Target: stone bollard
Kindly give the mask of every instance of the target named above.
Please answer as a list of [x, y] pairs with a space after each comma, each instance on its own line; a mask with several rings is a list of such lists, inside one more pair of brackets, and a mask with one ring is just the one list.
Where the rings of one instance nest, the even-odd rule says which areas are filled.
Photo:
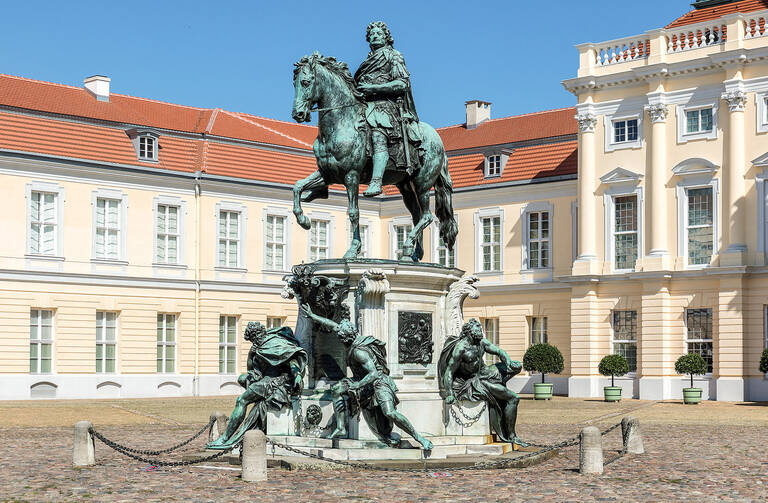
[[247, 431], [244, 436], [242, 447], [242, 480], [248, 482], [259, 482], [267, 480], [266, 436], [261, 430], [256, 429]]
[[210, 421], [215, 421], [212, 427], [209, 431], [208, 442], [213, 442], [216, 440], [225, 432], [229, 418], [223, 412], [219, 411], [214, 411], [210, 416]]
[[603, 474], [603, 460], [602, 437], [599, 429], [594, 426], [589, 426], [582, 429], [580, 433], [580, 450], [579, 469], [580, 473]]
[[[621, 424], [622, 430], [622, 438], [626, 439], [626, 452], [630, 454], [644, 454], [644, 447], [638, 419], [632, 416], [623, 417]], [[631, 424], [631, 428], [629, 432], [627, 431], [630, 427]]]
[[75, 424], [74, 433], [73, 466], [91, 466], [95, 465], [95, 452], [94, 437], [89, 431], [92, 427], [92, 423], [85, 421], [81, 421]]

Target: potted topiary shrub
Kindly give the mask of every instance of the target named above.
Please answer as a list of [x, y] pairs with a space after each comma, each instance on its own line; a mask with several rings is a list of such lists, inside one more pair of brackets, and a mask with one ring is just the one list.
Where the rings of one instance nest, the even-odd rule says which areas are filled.
[[760, 361], [759, 370], [764, 373], [768, 373], [768, 349], [764, 349], [762, 353]]
[[543, 399], [551, 399], [553, 383], [545, 383], [545, 374], [550, 373], [558, 374], [562, 372], [564, 368], [564, 361], [561, 352], [554, 346], [545, 343], [531, 345], [524, 354], [523, 363], [523, 368], [527, 371], [540, 372], [542, 377], [542, 383], [534, 383], [534, 398], [538, 400]]
[[696, 404], [700, 403], [702, 395], [702, 389], [693, 387], [693, 375], [704, 375], [707, 371], [707, 363], [699, 353], [688, 353], [679, 357], [675, 363], [675, 371], [679, 374], [686, 374], [690, 375], [690, 382], [691, 386], [688, 388], [683, 388], [683, 398], [685, 404]]
[[604, 398], [606, 402], [619, 402], [622, 397], [622, 388], [615, 386], [614, 377], [623, 375], [629, 372], [629, 366], [627, 361], [624, 356], [618, 354], [606, 355], [600, 362], [598, 369], [601, 375], [611, 377], [611, 386], [604, 386]]

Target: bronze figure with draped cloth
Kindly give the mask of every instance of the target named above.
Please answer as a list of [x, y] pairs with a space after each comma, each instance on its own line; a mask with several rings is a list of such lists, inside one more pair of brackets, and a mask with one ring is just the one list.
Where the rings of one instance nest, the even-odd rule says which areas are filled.
[[[449, 337], [445, 342], [438, 364], [438, 376], [442, 395], [446, 403], [450, 405], [457, 400], [485, 401], [488, 406], [491, 426], [501, 440], [523, 446], [528, 446], [516, 436], [515, 428], [519, 398], [517, 394], [505, 386], [508, 381], [522, 370], [521, 362], [511, 360], [506, 352], [484, 338], [480, 323], [474, 318], [463, 325], [460, 335]], [[485, 352], [499, 357], [500, 362], [489, 365], [485, 365]]]
[[[239, 376], [238, 382], [245, 390], [238, 398], [224, 434], [206, 447], [210, 449], [226, 449], [240, 442], [248, 430], [257, 428], [265, 431], [268, 410], [278, 411], [285, 406], [289, 405], [293, 397], [300, 396], [307, 363], [307, 354], [289, 327], [280, 327], [267, 330], [260, 322], [249, 322], [245, 330], [244, 339], [253, 343], [247, 358], [247, 372]], [[251, 411], [246, 415], [247, 406], [253, 404]]]

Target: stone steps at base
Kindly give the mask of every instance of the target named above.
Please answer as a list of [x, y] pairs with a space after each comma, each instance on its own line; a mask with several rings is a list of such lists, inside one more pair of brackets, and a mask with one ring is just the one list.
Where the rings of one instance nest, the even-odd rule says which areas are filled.
[[[328, 458], [338, 460], [362, 461], [373, 460], [420, 460], [424, 457], [422, 450], [417, 448], [322, 448], [310, 447], [304, 448], [295, 446], [297, 449]], [[436, 446], [432, 449], [429, 459], [442, 459], [459, 456], [499, 456], [512, 450], [510, 444], [494, 443], [482, 445], [450, 445]], [[299, 454], [281, 447], [275, 447], [274, 452], [275, 456], [295, 456]], [[267, 454], [272, 455], [272, 448], [268, 447]]]

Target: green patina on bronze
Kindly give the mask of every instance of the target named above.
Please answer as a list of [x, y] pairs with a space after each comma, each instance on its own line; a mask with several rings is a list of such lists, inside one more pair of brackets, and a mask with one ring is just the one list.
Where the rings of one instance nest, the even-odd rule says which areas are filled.
[[[291, 402], [292, 397], [297, 397], [301, 395], [302, 384], [307, 365], [307, 355], [289, 327], [281, 327], [267, 330], [259, 322], [249, 322], [245, 330], [244, 339], [253, 343], [247, 358], [247, 372], [239, 376], [238, 383], [246, 389], [238, 398], [224, 434], [206, 447], [210, 449], [226, 449], [240, 442], [246, 431], [256, 428], [266, 432], [266, 417], [269, 410], [278, 411]], [[246, 415], [247, 407], [252, 404], [251, 411]]]
[[400, 444], [400, 436], [392, 432], [394, 424], [413, 437], [426, 450], [432, 450], [432, 443], [416, 431], [408, 419], [395, 408], [399, 402], [396, 395], [397, 389], [386, 364], [386, 343], [371, 336], [361, 337], [356, 328], [349, 320], [345, 319], [338, 323], [315, 314], [308, 305], [303, 305], [303, 310], [312, 321], [324, 325], [338, 337], [347, 349], [347, 362], [353, 374], [352, 378], [344, 378], [332, 387], [333, 403], [336, 425], [329, 438], [342, 438], [347, 436], [347, 422], [350, 406], [358, 407], [371, 430], [384, 443], [394, 447]]
[[306, 229], [310, 229], [310, 220], [303, 212], [301, 203], [327, 197], [329, 184], [345, 185], [348, 197], [348, 211], [352, 232], [351, 243], [343, 258], [353, 259], [360, 253], [358, 194], [360, 184], [369, 184], [364, 196], [379, 196], [384, 185], [396, 185], [413, 220], [413, 228], [404, 241], [402, 260], [419, 262], [423, 257], [423, 232], [434, 219], [430, 209], [430, 190], [435, 189], [435, 212], [440, 222], [440, 236], [447, 247], [452, 249], [456, 239], [457, 227], [452, 208], [452, 183], [447, 167], [447, 159], [442, 141], [434, 128], [418, 119], [411, 91], [410, 77], [402, 54], [393, 48], [394, 40], [384, 22], [373, 22], [367, 27], [366, 37], [372, 50], [353, 77], [346, 64], [316, 53], [295, 63], [293, 117], [297, 122], [308, 122], [315, 104], [319, 112], [318, 135], [313, 147], [318, 167], [317, 171], [294, 185], [294, 213], [299, 224]]
[[[438, 377], [442, 395], [446, 403], [450, 406], [457, 400], [485, 401], [488, 405], [491, 426], [501, 440], [523, 446], [528, 445], [516, 436], [515, 429], [519, 399], [518, 395], [506, 387], [507, 381], [522, 370], [521, 362], [512, 360], [506, 352], [484, 338], [480, 323], [474, 318], [464, 324], [459, 335], [450, 337], [445, 342], [438, 364]], [[486, 366], [484, 359], [486, 353], [498, 356], [501, 362]]]

